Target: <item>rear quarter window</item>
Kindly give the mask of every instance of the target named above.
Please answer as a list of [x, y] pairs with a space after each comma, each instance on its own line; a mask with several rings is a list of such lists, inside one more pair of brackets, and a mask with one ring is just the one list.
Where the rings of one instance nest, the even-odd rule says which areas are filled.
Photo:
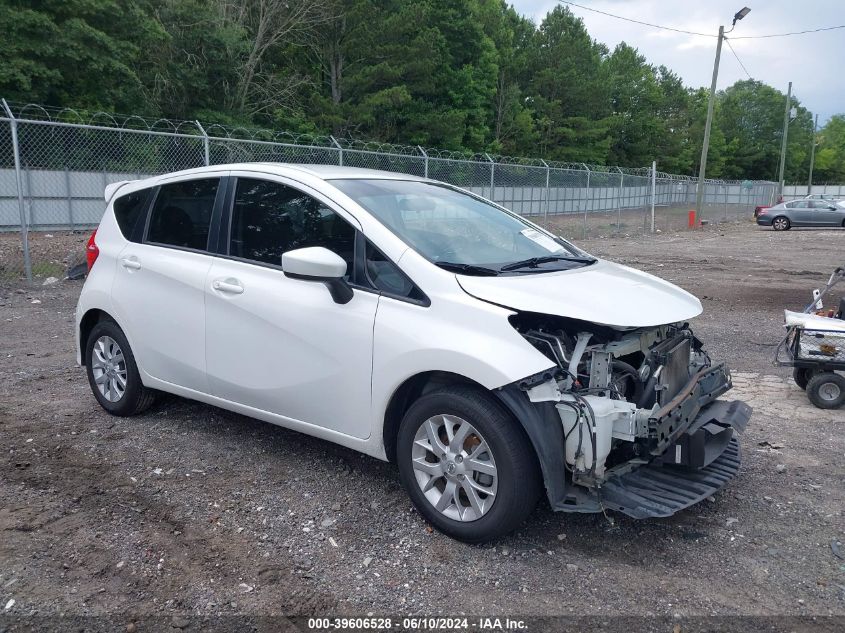
[[219, 184], [219, 178], [206, 178], [202, 179], [181, 181], [160, 186], [150, 217], [147, 237], [146, 241], [154, 244], [206, 251], [212, 213]]
[[123, 195], [115, 199], [113, 206], [114, 214], [118, 225], [121, 232], [126, 239], [133, 242], [140, 242], [141, 237], [146, 219], [146, 212], [148, 208], [150, 189], [144, 189]]

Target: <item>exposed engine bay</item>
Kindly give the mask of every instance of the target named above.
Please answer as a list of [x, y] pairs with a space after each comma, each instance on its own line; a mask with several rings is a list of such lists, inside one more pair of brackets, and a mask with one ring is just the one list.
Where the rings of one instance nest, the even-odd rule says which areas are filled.
[[[554, 405], [563, 433], [563, 451], [570, 485], [597, 490], [644, 465], [673, 466], [677, 469], [699, 470], [708, 468], [732, 445], [737, 449], [734, 431], [743, 432], [752, 411], [745, 403], [716, 400], [731, 387], [730, 370], [722, 363], [714, 364], [687, 323], [641, 328], [619, 329], [567, 318], [522, 312], [511, 317], [511, 323], [527, 341], [556, 364], [554, 369], [522, 380], [518, 385], [532, 403]], [[621, 501], [616, 505], [622, 510], [628, 512]], [[656, 510], [648, 516], [662, 515]]]

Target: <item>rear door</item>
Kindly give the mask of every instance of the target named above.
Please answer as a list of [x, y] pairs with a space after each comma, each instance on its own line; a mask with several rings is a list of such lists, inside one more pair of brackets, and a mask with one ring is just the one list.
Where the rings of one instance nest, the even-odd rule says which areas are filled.
[[281, 253], [298, 248], [323, 245], [347, 261], [347, 275], [352, 275], [358, 224], [353, 217], [316, 192], [285, 178], [233, 172], [230, 184], [232, 200], [227, 205], [228, 223], [224, 223], [225, 245], [206, 277], [206, 354], [210, 393], [229, 401], [358, 438], [370, 436], [371, 384], [373, 332], [379, 294], [355, 287], [353, 299], [347, 304], [335, 303], [324, 283], [286, 277], [281, 268]]
[[163, 184], [157, 188], [140, 243], [129, 242], [118, 258], [118, 269], [112, 292], [113, 308], [117, 319], [124, 325], [139, 366], [143, 372], [159, 380], [200, 392], [207, 391], [205, 372], [205, 324], [204, 285], [212, 260], [208, 250], [213, 219], [222, 204], [221, 174], [184, 178]]
[[815, 220], [813, 216], [814, 211], [810, 207], [812, 201], [803, 199], [787, 203], [786, 206], [789, 210], [789, 218], [792, 225], [797, 226], [809, 226], [813, 224]]

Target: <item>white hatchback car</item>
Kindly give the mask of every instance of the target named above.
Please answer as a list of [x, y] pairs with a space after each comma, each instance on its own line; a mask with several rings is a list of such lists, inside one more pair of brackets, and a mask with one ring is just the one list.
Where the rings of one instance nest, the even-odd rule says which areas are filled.
[[553, 510], [590, 513], [612, 508], [637, 518], [667, 516], [712, 494], [736, 474], [740, 456], [735, 431], [743, 431], [751, 413], [747, 404], [716, 399], [731, 387], [726, 365], [712, 363], [686, 322], [701, 312], [701, 303], [688, 293], [651, 275], [595, 258], [506, 209], [453, 186], [414, 176], [331, 166], [250, 163], [215, 166], [107, 186], [105, 217], [89, 242], [89, 273], [77, 306], [78, 361], [86, 367], [94, 397], [112, 415], [134, 415], [149, 407], [158, 391], [173, 393], [313, 435], [397, 464], [401, 480], [417, 509], [438, 529], [458, 539], [478, 543], [514, 530], [529, 514], [544, 491]]

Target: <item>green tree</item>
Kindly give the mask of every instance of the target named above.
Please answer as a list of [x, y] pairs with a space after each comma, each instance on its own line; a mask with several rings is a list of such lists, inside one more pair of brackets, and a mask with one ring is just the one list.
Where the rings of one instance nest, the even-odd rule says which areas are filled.
[[3, 0], [0, 4], [0, 31], [5, 36], [0, 51], [0, 91], [7, 99], [51, 105], [147, 113], [156, 108], [145, 103], [143, 70], [146, 53], [160, 44], [164, 36], [160, 27], [149, 15], [150, 6], [142, 0], [47, 0], [33, 3], [14, 0]]
[[528, 101], [536, 119], [535, 124], [539, 138], [536, 154], [563, 161], [605, 163], [611, 142], [608, 95], [608, 87], [601, 74], [602, 63], [607, 51], [605, 47], [593, 41], [580, 18], [576, 18], [566, 7], [557, 6], [548, 14], [539, 27], [532, 44], [528, 91]]
[[816, 151], [814, 171], [814, 182], [845, 183], [845, 114], [838, 114], [831, 117], [816, 137], [820, 143]]
[[[720, 111], [716, 123], [724, 135], [728, 144], [724, 170], [725, 177], [739, 179], [745, 178], [777, 180], [783, 125], [785, 95], [772, 87], [755, 80], [747, 80], [735, 83], [720, 95]], [[786, 181], [804, 180], [808, 166], [809, 146], [812, 130], [812, 116], [793, 96], [791, 105], [797, 109], [797, 116], [789, 125], [786, 170]]]

